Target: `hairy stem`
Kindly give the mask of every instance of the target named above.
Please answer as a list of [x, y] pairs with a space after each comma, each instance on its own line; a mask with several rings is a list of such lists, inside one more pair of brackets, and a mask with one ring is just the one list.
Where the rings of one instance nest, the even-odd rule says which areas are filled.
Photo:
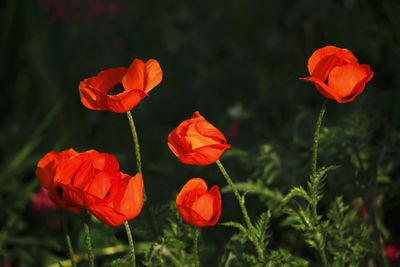
[[249, 240], [253, 242], [253, 243], [256, 248], [258, 254], [261, 261], [264, 261], [264, 255], [263, 250], [258, 242], [257, 242], [249, 235], [249, 231], [250, 233], [253, 231], [254, 227], [251, 222], [246, 208], [245, 206], [243, 197], [241, 197], [235, 185], [224, 168], [222, 164], [218, 159], [216, 163], [227, 182], [230, 186], [239, 203], [244, 218], [248, 229], [247, 233], [248, 233]]
[[315, 240], [324, 266], [329, 266], [327, 258], [323, 244], [321, 244], [322, 233], [318, 222], [317, 205], [318, 200], [318, 196], [317, 165], [318, 146], [319, 142], [319, 135], [323, 117], [324, 116], [329, 99], [326, 99], [323, 104], [318, 117], [316, 124], [313, 143], [312, 166], [311, 183], [313, 188], [312, 193], [312, 212], [314, 221], [317, 225], [318, 236]]
[[200, 266], [199, 259], [198, 244], [198, 240], [200, 232], [201, 231], [197, 228], [199, 227], [194, 227], [194, 251], [195, 267], [199, 267]]
[[320, 127], [322, 123], [322, 120], [326, 110], [326, 107], [329, 101], [329, 99], [326, 99], [323, 104], [318, 117], [316, 124], [314, 135], [313, 146], [312, 165], [312, 178], [315, 179], [317, 174], [317, 155], [319, 140]]
[[[140, 173], [142, 173], [142, 166], [140, 150], [137, 132], [131, 112], [131, 111], [126, 112], [131, 130], [131, 132], [135, 149], [136, 160], [137, 170]], [[155, 238], [157, 238], [158, 234], [158, 232], [153, 220], [153, 217], [148, 206], [149, 205], [143, 205], [143, 211], [144, 213], [146, 222], [150, 225], [151, 228]], [[147, 196], [144, 184], [143, 186], [143, 204], [147, 201]]]
[[89, 226], [88, 224], [89, 218], [90, 215], [88, 214], [86, 209], [84, 209], [82, 210], [83, 218], [83, 222], [85, 234], [85, 240], [88, 253], [89, 266], [92, 267], [94, 267], [95, 266], [94, 261], [94, 257], [90, 235]]
[[132, 259], [132, 266], [135, 267], [136, 265], [135, 255], [135, 251], [133, 239], [132, 235], [128, 221], [125, 221], [124, 224], [126, 231], [129, 243], [131, 259]]
[[74, 253], [70, 237], [67, 227], [67, 225], [65, 215], [65, 211], [63, 208], [61, 212], [62, 222], [62, 226], [67, 246], [68, 251], [71, 262], [72, 267], [76, 267], [76, 263], [74, 255]]
[[128, 111], [127, 114], [131, 130], [132, 135], [135, 148], [136, 160], [137, 169], [139, 173], [142, 173], [142, 165], [141, 160], [140, 149], [136, 129], [132, 115], [130, 111]]

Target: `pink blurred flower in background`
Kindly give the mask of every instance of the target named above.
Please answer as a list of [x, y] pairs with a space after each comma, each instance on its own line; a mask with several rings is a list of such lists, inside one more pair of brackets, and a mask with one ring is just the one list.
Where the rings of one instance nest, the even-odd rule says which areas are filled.
[[46, 9], [50, 12], [53, 19], [57, 21], [75, 21], [97, 19], [102, 19], [113, 18], [119, 13], [120, 9], [120, 1], [90, 0], [85, 1], [73, 0], [42, 0], [45, 9]]
[[388, 258], [391, 264], [391, 265], [395, 265], [398, 261], [400, 257], [400, 241], [394, 241], [396, 242], [391, 242], [386, 245], [384, 249], [385, 250], [385, 254]]
[[31, 198], [33, 205], [33, 211], [36, 213], [40, 214], [45, 213], [51, 210], [54, 210], [56, 207], [52, 200], [50, 199], [48, 195], [48, 191], [44, 188], [42, 187], [40, 192], [32, 194]]

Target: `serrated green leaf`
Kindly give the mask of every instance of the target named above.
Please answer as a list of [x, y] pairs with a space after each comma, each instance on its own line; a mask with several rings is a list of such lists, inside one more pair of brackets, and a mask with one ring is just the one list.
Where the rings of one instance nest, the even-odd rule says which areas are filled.
[[245, 234], [247, 233], [247, 231], [245, 227], [241, 224], [237, 222], [230, 221], [228, 222], [219, 223], [219, 225], [231, 227], [234, 227], [238, 229]]
[[307, 192], [300, 186], [298, 187], [293, 187], [290, 191], [284, 198], [284, 199], [281, 201], [286, 202], [293, 198], [294, 197], [301, 197], [305, 199], [310, 203], [311, 201], [311, 199]]

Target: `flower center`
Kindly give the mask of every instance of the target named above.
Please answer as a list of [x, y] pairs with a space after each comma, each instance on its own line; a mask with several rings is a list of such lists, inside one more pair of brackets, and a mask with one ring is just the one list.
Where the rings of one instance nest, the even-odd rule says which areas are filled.
[[59, 185], [57, 185], [56, 190], [56, 192], [59, 198], [62, 199], [64, 189], [63, 191], [63, 188]]
[[125, 91], [124, 87], [123, 87], [122, 83], [118, 83], [108, 90], [107, 95], [113, 96], [111, 95], [117, 95]]

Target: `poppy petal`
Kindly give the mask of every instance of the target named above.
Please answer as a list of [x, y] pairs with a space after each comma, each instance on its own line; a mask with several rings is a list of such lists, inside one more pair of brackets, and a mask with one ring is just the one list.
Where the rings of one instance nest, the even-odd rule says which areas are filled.
[[123, 87], [124, 87], [126, 91], [134, 89], [142, 90], [143, 92], [144, 88], [144, 79], [145, 65], [143, 61], [139, 59], [135, 59], [131, 64], [126, 74], [123, 76], [122, 81]]
[[[317, 67], [322, 68], [321, 60], [322, 61], [326, 60], [325, 64], [326, 63], [331, 66], [336, 57], [340, 58], [343, 62], [356, 64], [358, 62], [356, 58], [351, 51], [333, 46], [327, 46], [316, 50], [308, 60], [308, 69], [311, 76], [316, 76], [314, 73]], [[320, 74], [317, 77], [324, 81], [327, 76], [327, 72], [331, 69], [325, 68], [324, 72], [320, 69], [316, 72]], [[328, 60], [325, 58], [329, 58]]]
[[362, 93], [359, 91], [364, 89], [365, 81], [369, 76], [368, 72], [362, 67], [357, 65], [349, 64], [345, 65], [339, 66], [332, 69], [329, 76], [328, 81], [329, 88], [335, 93], [338, 99], [341, 99], [341, 103], [345, 102], [349, 102], [347, 98], [354, 99], [356, 93]]
[[52, 180], [59, 163], [79, 153], [72, 149], [69, 149], [61, 152], [50, 152], [45, 155], [38, 163], [36, 171], [36, 176], [38, 177], [39, 181], [42, 185], [44, 187], [47, 189], [51, 186]]
[[146, 62], [145, 66], [144, 81], [144, 91], [147, 93], [160, 83], [162, 80], [162, 76], [163, 74], [161, 68], [159, 64], [156, 60], [152, 59], [151, 59]]
[[107, 95], [109, 90], [114, 86], [122, 82], [122, 77], [127, 73], [127, 68], [121, 67], [123, 68], [114, 68], [102, 71], [97, 76], [90, 78], [86, 79], [79, 84], [79, 89], [80, 93], [81, 101], [83, 105], [90, 109], [98, 110], [102, 110], [106, 109], [105, 104]]
[[201, 216], [204, 220], [208, 221], [213, 217], [214, 213], [214, 205], [210, 205], [211, 202], [212, 204], [215, 200], [215, 196], [209, 193], [202, 194], [193, 204], [191, 208], [191, 209]]
[[117, 84], [121, 83], [124, 76], [127, 73], [128, 69], [124, 67], [119, 67], [121, 68], [113, 68], [102, 71], [96, 76], [92, 78], [91, 83], [91, 87], [103, 94], [106, 95], [111, 88]]
[[200, 165], [208, 165], [213, 163], [220, 158], [225, 151], [227, 149], [231, 147], [229, 144], [215, 144], [217, 145], [213, 145], [201, 147], [189, 153], [186, 153], [182, 155], [179, 155], [178, 159], [183, 163], [185, 164]]
[[79, 86], [80, 96], [82, 104], [86, 107], [93, 110], [103, 110], [105, 109], [105, 105], [106, 97], [102, 94], [91, 87], [89, 78], [86, 80], [82, 81]]
[[189, 193], [195, 191], [199, 193], [197, 194], [201, 194], [206, 193], [208, 188], [207, 185], [203, 179], [199, 178], [193, 178], [190, 180], [185, 184], [180, 192], [177, 197], [176, 201], [176, 205], [182, 205], [182, 204]]
[[221, 214], [221, 200], [218, 186], [213, 186], [211, 190], [207, 192], [207, 185], [202, 178], [192, 178], [185, 184], [176, 199], [176, 205], [180, 215], [185, 222], [193, 226], [211, 226], [216, 224]]
[[105, 201], [97, 198], [88, 194], [87, 196], [86, 194], [85, 204], [86, 208], [96, 217], [102, 222], [108, 225], [113, 226], [118, 226], [125, 222], [127, 219], [125, 215], [120, 213], [112, 207]]
[[122, 177], [122, 181], [127, 185], [125, 190], [122, 194], [122, 198], [120, 201], [120, 205], [118, 211], [126, 216], [128, 220], [129, 220], [139, 215], [141, 211], [143, 203], [143, 182], [142, 175], [143, 174], [139, 173], [132, 177], [126, 174], [121, 173]]
[[102, 172], [97, 173], [88, 186], [84, 191], [95, 196], [101, 199], [102, 199], [106, 196], [109, 191], [112, 184], [113, 176], [111, 175], [107, 172], [102, 171]]
[[182, 218], [186, 223], [190, 225], [199, 227], [206, 226], [210, 226], [209, 222], [207, 221], [201, 216], [190, 208], [183, 206], [179, 205], [181, 206], [177, 206], [178, 211]]
[[177, 156], [180, 161], [185, 164], [204, 165], [208, 165], [216, 161], [230, 145], [226, 144], [226, 139], [222, 133], [217, 128], [207, 121], [197, 111], [192, 114], [191, 119], [185, 120], [174, 129], [171, 132], [168, 136], [168, 145], [173, 153]]
[[108, 110], [119, 113], [124, 113], [134, 108], [144, 97], [148, 96], [148, 94], [141, 90], [137, 89], [132, 89], [128, 91], [126, 91], [117, 95], [107, 97], [106, 102], [107, 110]]

